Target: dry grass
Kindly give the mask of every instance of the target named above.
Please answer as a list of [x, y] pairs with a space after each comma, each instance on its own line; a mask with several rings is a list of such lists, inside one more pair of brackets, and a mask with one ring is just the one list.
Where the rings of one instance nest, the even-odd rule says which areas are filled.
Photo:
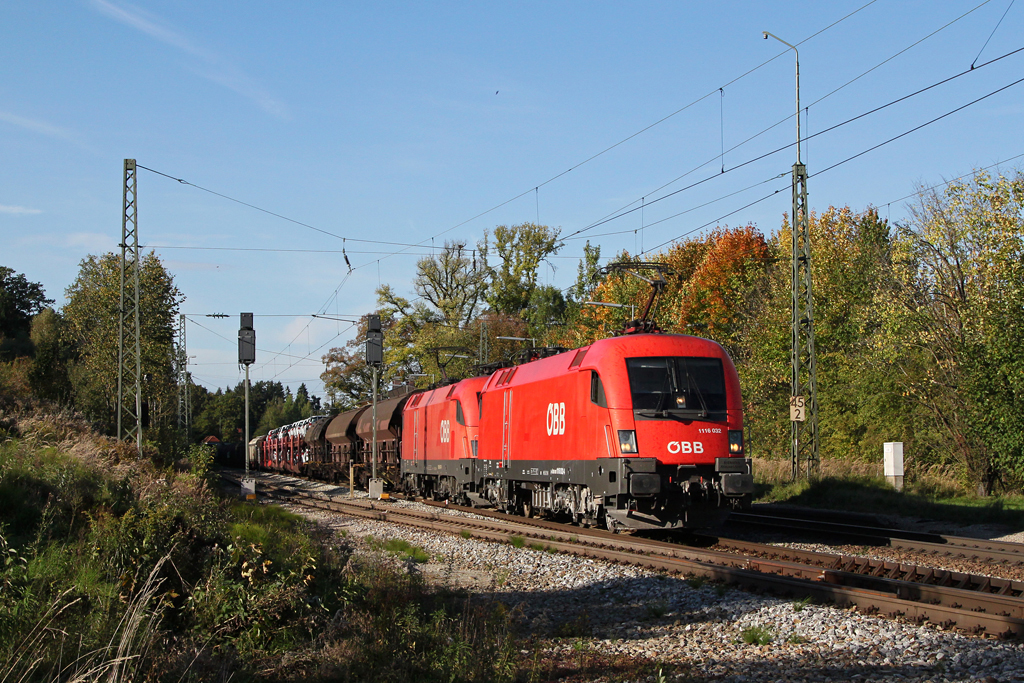
[[[935, 464], [927, 465], [919, 465], [911, 460], [906, 461], [905, 487], [924, 493], [950, 496], [967, 494], [968, 490], [961, 484], [961, 477], [955, 467]], [[819, 479], [849, 480], [880, 479], [884, 476], [882, 460], [874, 462], [828, 459], [822, 459], [820, 463]], [[791, 462], [786, 459], [771, 459], [753, 458], [753, 470], [756, 483], [766, 485], [778, 485], [792, 482]]]
[[[871, 477], [882, 476], [882, 463], [872, 463], [853, 461], [822, 459], [820, 463], [820, 477], [825, 478], [833, 478], [842, 479], [860, 477]], [[763, 484], [779, 484], [788, 482], [792, 480], [791, 461], [781, 459], [769, 459], [753, 458], [753, 470], [756, 482]]]
[[157, 578], [168, 557], [158, 562], [139, 591], [132, 597], [116, 630], [106, 646], [80, 655], [67, 664], [48, 671], [42, 671], [44, 657], [36, 654], [47, 650], [46, 641], [55, 639], [74, 648], [74, 642], [65, 642], [74, 635], [53, 626], [59, 617], [76, 606], [82, 599], [67, 600], [73, 589], [61, 593], [51, 604], [44, 615], [18, 646], [10, 662], [0, 669], [0, 683], [28, 681], [49, 681], [65, 683], [115, 683], [135, 681], [143, 674], [150, 648], [156, 638], [161, 614], [161, 609], [156, 598], [163, 580]]

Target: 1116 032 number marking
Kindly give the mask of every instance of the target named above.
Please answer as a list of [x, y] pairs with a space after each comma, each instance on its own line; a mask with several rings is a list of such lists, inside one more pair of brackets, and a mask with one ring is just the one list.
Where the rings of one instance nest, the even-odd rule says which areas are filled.
[[549, 403], [547, 407], [546, 422], [546, 428], [548, 436], [557, 435], [564, 435], [565, 431], [565, 403]]

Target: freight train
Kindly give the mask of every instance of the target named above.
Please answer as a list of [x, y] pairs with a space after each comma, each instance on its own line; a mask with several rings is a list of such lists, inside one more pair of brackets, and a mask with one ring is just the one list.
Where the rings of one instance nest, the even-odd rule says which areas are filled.
[[368, 405], [330, 417], [318, 415], [251, 441], [250, 456], [260, 467], [335, 481], [348, 481], [350, 464], [360, 484], [365, 486], [371, 470], [370, 444], [376, 432], [379, 476], [395, 489], [416, 495], [497, 508], [518, 514], [562, 516], [582, 525], [601, 525], [611, 529], [687, 529], [720, 525], [730, 509], [748, 505], [753, 491], [751, 464], [744, 451], [742, 402], [737, 371], [725, 350], [713, 341], [685, 335], [664, 334], [649, 326], [632, 333], [600, 340], [578, 349], [533, 350], [524, 361], [486, 374], [396, 396], [378, 402], [376, 425]]

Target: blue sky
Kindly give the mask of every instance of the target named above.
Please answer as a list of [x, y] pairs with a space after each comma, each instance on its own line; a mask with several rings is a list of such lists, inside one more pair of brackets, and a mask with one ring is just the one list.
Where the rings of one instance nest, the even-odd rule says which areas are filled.
[[[251, 376], [322, 391], [320, 355], [352, 336], [347, 324], [310, 319], [312, 313], [360, 315], [373, 309], [379, 282], [409, 295], [416, 259], [453, 237], [475, 242], [496, 225], [538, 220], [570, 234], [619, 209], [645, 204], [699, 179], [710, 181], [583, 233], [610, 254], [649, 248], [705, 226], [754, 224], [770, 234], [789, 208], [788, 176], [796, 151], [789, 149], [738, 169], [732, 167], [794, 141], [793, 53], [762, 30], [799, 45], [805, 136], [1024, 46], [1024, 7], [1001, 0], [954, 2], [673, 2], [364, 3], [160, 2], [9, 0], [0, 6], [0, 241], [0, 262], [42, 283], [59, 305], [84, 256], [118, 249], [123, 158], [346, 238], [345, 242], [143, 170], [138, 175], [140, 242], [155, 247], [184, 293], [193, 376], [207, 387], [234, 385], [242, 376], [234, 361], [239, 311], [255, 311], [259, 354]], [[1024, 77], [1024, 51], [809, 141], [805, 148], [811, 208], [877, 206], [895, 221], [908, 215], [903, 200], [918, 184], [929, 185], [1024, 154], [1024, 84], [1019, 84], [817, 177], [827, 167]], [[584, 241], [574, 238], [542, 271], [544, 282], [571, 284]], [[426, 246], [402, 249], [357, 239]], [[355, 269], [349, 274], [339, 250], [344, 246]], [[779, 189], [771, 199], [741, 208]]]

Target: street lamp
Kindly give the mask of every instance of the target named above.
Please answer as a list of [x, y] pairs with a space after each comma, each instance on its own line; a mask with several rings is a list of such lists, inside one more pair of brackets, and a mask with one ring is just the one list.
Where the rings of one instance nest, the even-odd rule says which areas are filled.
[[800, 147], [801, 143], [800, 124], [800, 89], [799, 66], [799, 54], [796, 47], [771, 33], [767, 31], [762, 31], [765, 40], [771, 37], [777, 40], [793, 50], [796, 54], [796, 121], [797, 153], [797, 164], [801, 164], [801, 152]]
[[630, 320], [635, 318], [635, 304], [623, 304], [607, 302], [587, 301], [584, 304], [615, 308], [630, 308]]

